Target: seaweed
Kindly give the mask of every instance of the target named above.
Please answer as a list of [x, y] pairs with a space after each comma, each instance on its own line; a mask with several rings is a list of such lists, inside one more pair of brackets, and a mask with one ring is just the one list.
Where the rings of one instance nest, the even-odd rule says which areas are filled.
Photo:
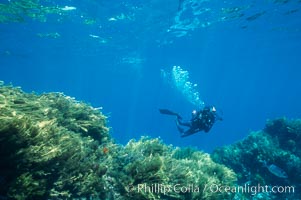
[[125, 146], [114, 143], [110, 136], [106, 117], [98, 110], [89, 105], [61, 93], [50, 93], [40, 94], [23, 92], [21, 88], [10, 85], [5, 85], [0, 81], [0, 154], [1, 158], [0, 165], [0, 195], [12, 199], [112, 199], [116, 200], [139, 199], [230, 199], [234, 196], [230, 193], [213, 193], [206, 189], [207, 184], [222, 185], [226, 184], [233, 185], [236, 181], [236, 174], [231, 170], [223, 165], [213, 162], [208, 154], [190, 148], [182, 149], [166, 145], [158, 138], [142, 137], [139, 141], [131, 140]]
[[[64, 198], [73, 196], [74, 197], [89, 195], [101, 196], [104, 181], [102, 177], [105, 173], [104, 166], [105, 160], [105, 156], [100, 148], [104, 145], [110, 145], [111, 141], [108, 134], [108, 129], [105, 125], [105, 118], [100, 112], [85, 104], [76, 101], [62, 94], [53, 93], [38, 95], [33, 93], [29, 94], [25, 93], [19, 88], [15, 88], [11, 86], [0, 86], [0, 133], [1, 151], [0, 176], [4, 178], [3, 186], [0, 191], [2, 196], [7, 196], [14, 199], [43, 199], [53, 197]], [[94, 130], [93, 134], [88, 131], [74, 131], [73, 127], [85, 128]], [[85, 119], [75, 120], [78, 115], [84, 115]], [[69, 116], [68, 120], [64, 116]]]
[[208, 154], [202, 152], [196, 151], [182, 159], [173, 157], [179, 152], [179, 148], [168, 146], [158, 139], [151, 139], [143, 136], [139, 141], [131, 140], [124, 148], [123, 155], [116, 156], [116, 162], [119, 162], [119, 176], [118, 183], [114, 183], [119, 189], [114, 190], [122, 192], [114, 195], [126, 197], [126, 199], [158, 199], [162, 198], [167, 199], [219, 199], [230, 198], [233, 194], [223, 193], [214, 193], [204, 190], [205, 184], [226, 184], [233, 185], [236, 180], [236, 176], [234, 172], [222, 165], [213, 162]]

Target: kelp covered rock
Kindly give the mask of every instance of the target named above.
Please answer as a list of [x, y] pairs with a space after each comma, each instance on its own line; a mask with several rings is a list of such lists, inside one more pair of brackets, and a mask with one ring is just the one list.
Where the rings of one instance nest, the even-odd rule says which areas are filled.
[[60, 93], [51, 93], [38, 95], [33, 93], [29, 94], [25, 93], [19, 88], [4, 85], [0, 82], [0, 154], [1, 158], [0, 167], [0, 197], [12, 199], [105, 199], [109, 200], [156, 199], [231, 199], [234, 195], [230, 193], [215, 193], [205, 188], [208, 184], [223, 185], [234, 185], [236, 178], [235, 173], [221, 164], [214, 163], [209, 155], [190, 148], [182, 149], [165, 145], [158, 139], [142, 138], [138, 141], [131, 140], [126, 146], [114, 144], [109, 135], [109, 130], [106, 126], [106, 117], [99, 112], [99, 110]]
[[274, 120], [268, 121], [264, 130], [250, 133], [248, 137], [243, 140], [232, 145], [216, 149], [212, 155], [212, 159], [217, 162], [225, 165], [233, 169], [237, 173], [239, 184], [259, 185], [282, 186], [293, 186], [294, 190], [279, 193], [274, 195], [281, 197], [283, 195], [288, 196], [293, 195], [294, 199], [301, 199], [301, 193], [295, 190], [301, 186], [301, 124], [301, 120], [288, 120], [283, 118]]
[[1, 156], [0, 171], [1, 182], [0, 183], [0, 194], [15, 199], [41, 199], [58, 197], [60, 198], [90, 196], [103, 196], [104, 181], [102, 177], [106, 172], [106, 157], [101, 149], [102, 146], [109, 146], [111, 143], [106, 125], [106, 119], [100, 112], [85, 104], [78, 102], [71, 98], [60, 93], [52, 93], [39, 95], [33, 94], [26, 94], [19, 89], [9, 86], [0, 86], [0, 152]]
[[224, 192], [216, 193], [205, 189], [206, 185], [233, 185], [236, 180], [235, 173], [231, 170], [222, 165], [213, 162], [208, 154], [193, 150], [182, 149], [164, 145], [159, 139], [151, 139], [144, 137], [138, 141], [132, 140], [125, 146], [123, 152], [114, 158], [115, 160], [113, 170], [108, 169], [108, 174], [112, 177], [118, 177], [118, 180], [112, 180], [112, 186], [115, 190], [115, 197], [112, 199], [133, 199], [137, 200], [156, 199], [230, 199], [234, 194]]

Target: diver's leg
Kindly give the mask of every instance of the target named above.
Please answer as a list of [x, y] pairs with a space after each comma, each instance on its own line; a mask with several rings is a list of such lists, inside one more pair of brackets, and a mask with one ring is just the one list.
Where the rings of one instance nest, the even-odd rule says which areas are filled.
[[184, 133], [184, 129], [181, 127], [178, 120], [176, 120], [176, 125], [178, 130], [182, 135]]
[[196, 133], [196, 131], [191, 129], [188, 129], [188, 130], [182, 133], [181, 137], [186, 137], [195, 133]]
[[184, 133], [184, 129], [182, 127], [178, 126], [177, 127], [178, 131], [182, 134]]
[[192, 125], [190, 121], [184, 121], [181, 119], [177, 118], [177, 123], [183, 126], [191, 127]]

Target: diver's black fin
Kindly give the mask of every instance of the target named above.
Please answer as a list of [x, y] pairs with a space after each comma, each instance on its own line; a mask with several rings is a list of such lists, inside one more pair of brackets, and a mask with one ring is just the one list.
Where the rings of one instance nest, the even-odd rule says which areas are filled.
[[176, 115], [178, 114], [167, 109], [159, 109], [159, 112], [162, 114], [172, 115]]
[[174, 112], [167, 109], [159, 109], [159, 111], [161, 114], [172, 115], [179, 117], [177, 118], [182, 118], [179, 114]]
[[179, 11], [183, 9], [183, 4], [184, 0], [179, 0], [178, 8], [178, 12]]

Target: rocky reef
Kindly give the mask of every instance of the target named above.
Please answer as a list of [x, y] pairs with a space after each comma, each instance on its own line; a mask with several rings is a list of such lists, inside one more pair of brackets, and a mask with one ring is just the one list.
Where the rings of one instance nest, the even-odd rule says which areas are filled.
[[279, 191], [269, 193], [263, 192], [251, 196], [251, 192], [248, 194], [243, 194], [251, 199], [301, 199], [301, 194], [299, 190], [301, 185], [301, 120], [289, 120], [285, 118], [281, 118], [279, 119], [271, 120], [267, 121], [266, 126], [262, 131], [252, 132], [243, 140], [229, 146], [216, 149], [211, 156], [214, 161], [225, 165], [234, 170], [237, 174], [238, 180], [238, 184], [243, 185], [259, 185], [263, 186], [268, 185], [270, 190], [275, 185]]
[[116, 200], [139, 199], [206, 199], [210, 200], [221, 199], [232, 199], [234, 193], [220, 192], [215, 193], [205, 189], [208, 184], [220, 185], [224, 184], [231, 185], [235, 184], [236, 174], [224, 165], [213, 162], [208, 154], [189, 148], [182, 149], [165, 145], [161, 140], [143, 137], [138, 141], [132, 140], [125, 146], [114, 143], [110, 137], [106, 118], [99, 109], [93, 107], [61, 93], [53, 93], [39, 94], [22, 92], [21, 88], [5, 85], [1, 81], [0, 88], [0, 193], [0, 199], [112, 199]]
[[28, 94], [23, 92], [20, 88], [1, 85], [0, 90], [0, 152], [1, 156], [0, 169], [0, 194], [5, 197], [9, 197], [13, 199], [44, 199], [58, 197], [71, 197], [90, 196], [95, 195], [100, 196], [104, 195], [103, 185], [105, 185], [105, 181], [102, 176], [106, 173], [106, 159], [102, 148], [112, 145], [106, 125], [106, 118], [100, 112], [85, 104], [77, 101], [72, 98], [59, 93], [52, 93], [37, 95], [33, 93]]
[[109, 176], [119, 180], [113, 180], [113, 187], [115, 192], [111, 193], [115, 195], [113, 199], [117, 199], [122, 196], [122, 199], [135, 199], [139, 200], [144, 199], [231, 199], [234, 195], [226, 192], [215, 193], [205, 188], [208, 185], [216, 185], [227, 184], [232, 185], [236, 182], [236, 177], [235, 173], [224, 166], [213, 162], [208, 154], [189, 148], [174, 148], [171, 146], [167, 146], [158, 139], [151, 139], [143, 137], [138, 141], [131, 140], [118, 154], [114, 159], [113, 165], [108, 172]]

